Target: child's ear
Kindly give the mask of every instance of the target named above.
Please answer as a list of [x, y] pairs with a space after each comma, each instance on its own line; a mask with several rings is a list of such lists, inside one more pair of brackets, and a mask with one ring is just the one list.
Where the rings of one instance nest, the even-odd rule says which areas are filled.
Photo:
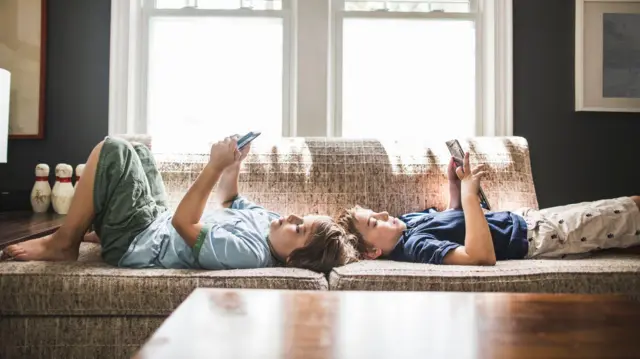
[[379, 258], [382, 254], [382, 253], [381, 249], [377, 248], [372, 248], [372, 249], [364, 254], [364, 257], [368, 259], [373, 260]]

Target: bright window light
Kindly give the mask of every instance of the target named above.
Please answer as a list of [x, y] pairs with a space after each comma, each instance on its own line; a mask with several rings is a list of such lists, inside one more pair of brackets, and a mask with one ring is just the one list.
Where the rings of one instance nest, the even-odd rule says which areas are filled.
[[207, 151], [209, 142], [235, 133], [242, 135], [249, 131], [262, 131], [264, 136], [281, 136], [283, 125], [283, 23], [281, 18], [243, 17], [153, 17], [150, 24], [150, 35], [147, 121], [148, 131], [154, 138], [154, 151], [161, 153], [185, 151]]
[[342, 136], [347, 137], [405, 138], [450, 137], [472, 136], [475, 132], [476, 100], [476, 81], [475, 76], [476, 56], [474, 23], [470, 21], [399, 19], [345, 18], [344, 25], [342, 80]]

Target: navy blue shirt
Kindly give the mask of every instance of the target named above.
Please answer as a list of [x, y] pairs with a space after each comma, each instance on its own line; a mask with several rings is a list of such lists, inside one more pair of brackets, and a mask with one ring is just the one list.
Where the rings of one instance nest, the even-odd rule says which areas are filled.
[[[422, 263], [443, 264], [443, 259], [449, 251], [464, 245], [465, 237], [465, 229], [464, 212], [460, 210], [453, 210], [438, 212], [430, 209], [423, 212], [409, 213], [398, 218], [408, 225], [395, 248], [386, 258], [397, 261]], [[520, 259], [524, 258], [528, 251], [527, 228], [525, 219], [515, 213], [506, 212], [494, 212], [485, 214], [490, 230], [497, 260]]]

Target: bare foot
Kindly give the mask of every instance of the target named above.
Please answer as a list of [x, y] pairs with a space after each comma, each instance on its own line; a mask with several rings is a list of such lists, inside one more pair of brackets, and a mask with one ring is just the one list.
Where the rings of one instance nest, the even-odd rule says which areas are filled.
[[52, 235], [46, 236], [9, 246], [4, 249], [4, 254], [7, 255], [16, 260], [23, 261], [70, 261], [77, 260], [79, 253], [79, 247], [73, 248], [65, 247], [59, 243], [65, 243], [56, 237], [57, 232]]

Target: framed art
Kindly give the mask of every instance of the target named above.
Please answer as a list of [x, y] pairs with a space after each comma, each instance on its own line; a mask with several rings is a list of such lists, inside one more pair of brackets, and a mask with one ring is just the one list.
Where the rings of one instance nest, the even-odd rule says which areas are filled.
[[576, 0], [576, 24], [575, 35], [576, 39], [575, 58], [575, 103], [576, 111], [624, 112], [640, 112], [640, 0]]
[[8, 70], [11, 74], [10, 108], [9, 119], [9, 139], [44, 139], [45, 70], [46, 34], [46, 6], [47, 0], [0, 0], [0, 67]]

